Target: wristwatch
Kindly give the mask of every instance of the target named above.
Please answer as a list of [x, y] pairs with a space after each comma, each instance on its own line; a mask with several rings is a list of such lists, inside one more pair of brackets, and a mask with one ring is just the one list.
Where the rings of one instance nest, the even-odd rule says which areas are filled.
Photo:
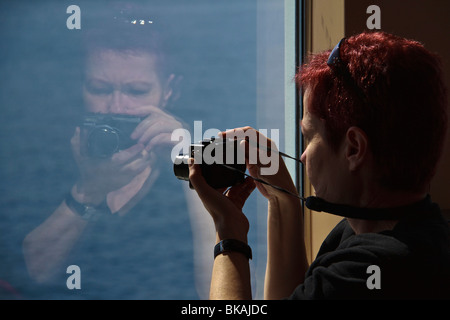
[[75, 200], [70, 191], [65, 199], [66, 204], [71, 210], [73, 212], [80, 216], [83, 220], [90, 221], [97, 221], [102, 214], [111, 213], [111, 212], [107, 204], [106, 199], [100, 204], [96, 206], [81, 203]]
[[225, 239], [216, 244], [214, 248], [214, 258], [216, 258], [216, 256], [225, 252], [238, 252], [244, 254], [247, 258], [248, 259], [252, 259], [252, 251], [250, 246], [249, 246], [245, 243], [241, 241], [233, 239]]

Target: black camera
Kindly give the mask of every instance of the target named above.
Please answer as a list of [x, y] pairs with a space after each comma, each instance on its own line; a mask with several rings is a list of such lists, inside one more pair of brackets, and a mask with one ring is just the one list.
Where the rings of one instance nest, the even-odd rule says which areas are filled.
[[127, 149], [136, 143], [130, 136], [137, 126], [144, 118], [132, 115], [110, 114], [88, 113], [83, 117], [82, 126], [85, 136], [85, 144], [87, 155], [93, 158], [108, 158], [118, 151]]
[[[174, 165], [174, 174], [179, 179], [189, 181], [189, 175], [188, 158], [194, 158], [196, 163], [200, 164], [202, 174], [208, 184], [214, 188], [220, 188], [229, 187], [244, 181], [246, 168], [244, 156], [238, 148], [239, 140], [221, 139], [215, 139], [214, 137], [210, 139], [205, 139], [198, 144], [192, 144], [189, 146], [190, 150], [190, 154], [181, 154], [175, 158]], [[193, 188], [190, 182], [189, 187]]]

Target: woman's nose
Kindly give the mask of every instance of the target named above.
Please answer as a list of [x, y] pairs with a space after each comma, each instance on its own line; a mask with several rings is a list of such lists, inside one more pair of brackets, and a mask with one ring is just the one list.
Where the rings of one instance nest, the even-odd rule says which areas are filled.
[[126, 108], [126, 98], [124, 94], [119, 90], [114, 90], [111, 96], [110, 102], [108, 108], [110, 113], [123, 113]]
[[306, 164], [306, 151], [304, 151], [301, 156], [300, 159], [300, 160], [302, 164]]

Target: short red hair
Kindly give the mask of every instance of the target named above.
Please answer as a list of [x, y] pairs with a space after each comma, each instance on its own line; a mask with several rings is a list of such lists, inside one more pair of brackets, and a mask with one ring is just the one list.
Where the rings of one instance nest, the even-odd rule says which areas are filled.
[[[383, 32], [367, 32], [347, 38], [340, 48], [340, 56], [343, 64], [347, 66], [354, 84], [350, 85], [348, 79], [335, 72], [326, 64], [330, 51], [314, 54], [296, 75], [297, 84], [304, 89], [311, 89], [309, 111], [324, 120], [327, 133], [327, 140], [333, 149], [337, 150], [349, 127], [356, 126], [365, 131], [379, 170], [380, 183], [385, 187], [396, 190], [420, 191], [427, 187], [436, 170], [436, 166], [442, 152], [447, 126], [447, 96], [440, 59], [426, 49], [419, 42], [405, 39]], [[354, 83], [362, 94], [357, 94]]]

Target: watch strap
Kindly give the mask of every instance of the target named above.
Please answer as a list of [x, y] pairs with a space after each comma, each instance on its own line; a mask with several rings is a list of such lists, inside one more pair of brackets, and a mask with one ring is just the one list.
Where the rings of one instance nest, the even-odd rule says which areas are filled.
[[98, 220], [101, 214], [111, 213], [108, 204], [107, 206], [106, 197], [103, 202], [96, 206], [92, 205], [86, 204], [81, 203], [74, 199], [70, 191], [65, 199], [66, 204], [71, 210], [73, 212], [80, 216], [83, 220], [90, 221], [94, 221]]
[[247, 244], [241, 241], [233, 239], [225, 239], [216, 244], [214, 248], [214, 258], [215, 258], [220, 254], [227, 252], [238, 252], [244, 254], [247, 258], [248, 259], [252, 259], [252, 252], [251, 247]]

